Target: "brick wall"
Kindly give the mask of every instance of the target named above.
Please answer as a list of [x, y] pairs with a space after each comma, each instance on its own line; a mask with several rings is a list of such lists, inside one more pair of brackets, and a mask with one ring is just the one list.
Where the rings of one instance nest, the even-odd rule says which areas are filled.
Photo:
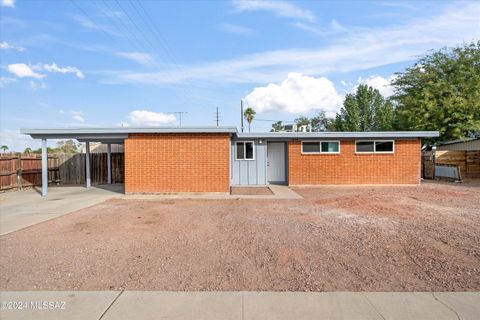
[[125, 141], [125, 193], [194, 192], [229, 192], [229, 169], [230, 139], [228, 133], [196, 134], [180, 134], [130, 134]]
[[351, 140], [340, 141], [340, 154], [321, 154], [311, 155], [301, 154], [301, 141], [290, 141], [288, 145], [289, 169], [289, 185], [347, 184], [419, 184], [420, 172], [420, 140], [395, 140], [395, 154], [355, 154], [355, 141]]

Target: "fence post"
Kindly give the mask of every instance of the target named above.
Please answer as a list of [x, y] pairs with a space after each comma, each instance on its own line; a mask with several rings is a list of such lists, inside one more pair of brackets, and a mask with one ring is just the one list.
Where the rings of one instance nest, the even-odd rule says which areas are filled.
[[47, 144], [47, 139], [43, 138], [42, 139], [42, 195], [43, 197], [47, 196], [48, 192], [48, 165]]
[[90, 188], [91, 184], [90, 169], [90, 145], [89, 141], [87, 141], [85, 142], [86, 146], [86, 164], [85, 168], [86, 172], [86, 188]]
[[436, 178], [436, 146], [432, 146], [432, 161], [433, 167], [432, 180], [435, 180]]
[[107, 170], [108, 184], [112, 184], [112, 178], [111, 161], [111, 145], [109, 142], [107, 145]]
[[22, 158], [21, 160], [22, 154], [19, 154], [19, 155], [16, 161], [16, 165], [15, 167], [17, 174], [17, 189], [18, 187], [21, 191], [23, 186], [22, 181], [23, 174], [22, 171]]

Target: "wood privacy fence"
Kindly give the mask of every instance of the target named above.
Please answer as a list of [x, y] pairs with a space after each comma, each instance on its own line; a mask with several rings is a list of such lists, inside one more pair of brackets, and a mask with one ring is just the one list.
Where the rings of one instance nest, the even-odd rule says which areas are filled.
[[[435, 152], [435, 165], [454, 165], [458, 167], [462, 178], [480, 178], [480, 151], [460, 151], [444, 150]], [[422, 169], [424, 178], [433, 178], [433, 155], [431, 151], [422, 152]]]
[[[6, 155], [0, 156], [0, 190], [14, 189], [18, 188], [41, 185], [41, 155]], [[85, 154], [53, 154], [48, 156], [48, 179], [49, 183], [53, 183], [67, 185], [85, 183]], [[107, 153], [92, 153], [90, 156], [90, 171], [92, 184], [105, 184], [108, 182], [107, 161]], [[124, 175], [124, 153], [112, 153], [112, 183], [123, 183]]]

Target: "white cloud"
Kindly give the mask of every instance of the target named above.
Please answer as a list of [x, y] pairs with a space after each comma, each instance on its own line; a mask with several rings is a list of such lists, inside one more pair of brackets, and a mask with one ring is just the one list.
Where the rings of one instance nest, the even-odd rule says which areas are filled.
[[27, 77], [39, 79], [46, 77], [46, 75], [37, 73], [32, 69], [32, 67], [23, 63], [15, 63], [17, 64], [12, 64], [8, 65], [7, 70], [11, 73], [18, 77], [22, 78]]
[[5, 86], [10, 83], [15, 82], [16, 80], [15, 78], [5, 77], [0, 77], [0, 88], [1, 88]]
[[243, 26], [227, 23], [222, 23], [217, 26], [217, 28], [221, 31], [228, 33], [242, 35], [252, 35], [256, 32], [254, 30]]
[[85, 28], [95, 30], [100, 30], [110, 35], [118, 37], [124, 37], [124, 35], [114, 30], [113, 28], [99, 24], [95, 23], [95, 22], [80, 15], [71, 15], [72, 19]]
[[47, 89], [48, 87], [47, 83], [43, 82], [36, 82], [32, 80], [30, 80], [29, 83], [30, 88], [34, 90], [43, 89]]
[[[358, 83], [366, 84], [367, 85], [376, 89], [385, 97], [389, 97], [393, 95], [394, 93], [394, 89], [391, 83], [396, 77], [397, 76], [393, 75], [387, 78], [377, 75], [375, 75], [365, 79], [360, 78], [358, 79]], [[359, 86], [357, 85], [354, 89], [353, 92]]]
[[144, 110], [135, 110], [128, 114], [128, 118], [133, 125], [144, 126], [159, 126], [173, 123], [176, 121], [176, 117], [173, 115], [160, 112], [155, 112]]
[[15, 6], [15, 0], [1, 0], [1, 6], [5, 7], [9, 7], [14, 8]]
[[316, 24], [312, 24], [300, 22], [293, 23], [292, 25], [297, 28], [311, 33], [320, 36], [324, 36], [336, 34], [347, 31], [348, 30], [339, 23], [339, 22], [334, 19], [329, 23], [329, 25], [325, 27], [320, 26]]
[[316, 19], [314, 14], [310, 10], [303, 9], [292, 3], [285, 1], [256, 0], [233, 0], [233, 5], [236, 11], [269, 11], [280, 17], [295, 18], [304, 20], [312, 22]]
[[43, 69], [49, 72], [66, 74], [67, 73], [73, 73], [79, 78], [83, 79], [84, 77], [83, 73], [77, 68], [72, 66], [60, 67], [55, 63], [50, 64], [52, 65], [44, 64]]
[[283, 112], [295, 114], [304, 114], [316, 110], [321, 110], [326, 111], [327, 115], [332, 116], [340, 107], [344, 98], [336, 91], [334, 84], [325, 77], [316, 78], [307, 76], [297, 73], [289, 73], [287, 78], [279, 84], [271, 83], [263, 87], [257, 87], [244, 98], [246, 105], [252, 107], [259, 112]]
[[153, 64], [153, 59], [151, 55], [147, 53], [141, 52], [118, 52], [117, 55], [124, 58], [131, 60], [140, 64], [148, 66]]
[[11, 49], [16, 50], [20, 52], [24, 51], [24, 48], [19, 46], [15, 46], [11, 45], [4, 41], [2, 42], [0, 42], [0, 49], [2, 49], [6, 50]]
[[70, 113], [73, 119], [79, 122], [85, 122], [85, 118], [84, 117], [83, 112], [79, 111], [71, 111]]
[[334, 72], [348, 72], [368, 69], [396, 63], [414, 60], [429, 50], [449, 46], [457, 45], [462, 42], [480, 38], [480, 28], [471, 27], [478, 25], [478, 17], [480, 13], [480, 3], [466, 2], [445, 7], [442, 13], [428, 17], [415, 18], [400, 24], [375, 28], [354, 28], [347, 32], [342, 33], [329, 44], [322, 48], [314, 49], [297, 49], [262, 52], [238, 57], [233, 59], [173, 68], [167, 71], [147, 72], [119, 72], [105, 73], [110, 77], [103, 82], [110, 83], [145, 83], [158, 85], [196, 81], [218, 84], [235, 83], [265, 83], [282, 81], [290, 71], [310, 75], [322, 75]]

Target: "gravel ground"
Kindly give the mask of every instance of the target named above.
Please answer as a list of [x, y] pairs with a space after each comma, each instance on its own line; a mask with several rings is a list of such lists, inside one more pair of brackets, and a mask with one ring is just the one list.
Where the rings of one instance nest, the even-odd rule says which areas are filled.
[[179, 200], [171, 201], [110, 200], [101, 204], [0, 237], [0, 290], [110, 290], [115, 289], [142, 290], [243, 290], [304, 291], [451, 291], [480, 290], [480, 186], [427, 183], [417, 187], [331, 187], [295, 189], [305, 200]]

